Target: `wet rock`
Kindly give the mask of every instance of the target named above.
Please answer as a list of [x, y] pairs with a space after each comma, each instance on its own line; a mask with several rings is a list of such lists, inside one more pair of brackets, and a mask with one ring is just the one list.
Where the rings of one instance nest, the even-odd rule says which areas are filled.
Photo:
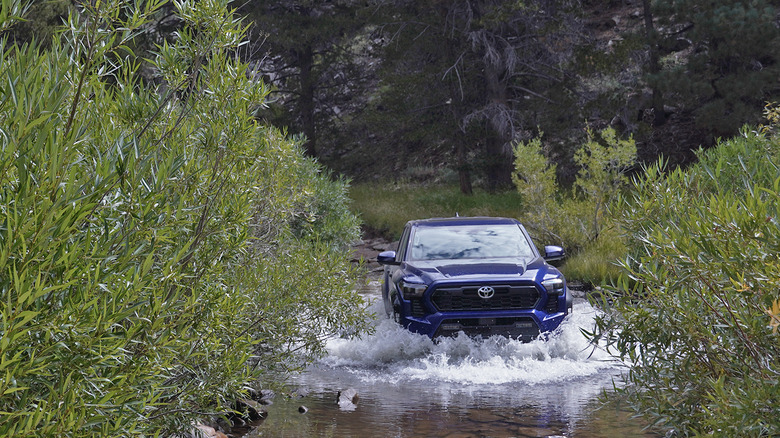
[[350, 388], [343, 391], [339, 391], [337, 397], [337, 402], [341, 410], [354, 410], [359, 400], [358, 394], [356, 390], [352, 388]]
[[[268, 415], [264, 408], [258, 401], [250, 399], [238, 399], [234, 406], [234, 410], [226, 415], [227, 419], [229, 420], [229, 424], [225, 425], [220, 425], [225, 432], [229, 433], [231, 437], [237, 437], [244, 436], [262, 423]], [[222, 421], [221, 417], [218, 421]]]
[[220, 416], [214, 419], [210, 422], [208, 424], [216, 429], [217, 431], [225, 433], [233, 433], [234, 422], [227, 418], [231, 416], [231, 414], [229, 414], [225, 416]]
[[260, 404], [265, 405], [272, 405], [273, 403], [273, 399], [275, 398], [275, 394], [273, 391], [267, 390], [262, 390], [259, 395], [259, 399], [258, 400]]
[[196, 424], [194, 429], [200, 430], [201, 434], [200, 435], [196, 434], [193, 436], [202, 436], [205, 438], [229, 438], [224, 433], [220, 432], [213, 428], [213, 427], [201, 424]]
[[303, 388], [299, 388], [289, 394], [291, 398], [301, 398], [305, 397], [309, 395], [309, 391], [307, 389]]
[[257, 401], [249, 399], [239, 399], [234, 403], [233, 410], [217, 418], [212, 424], [232, 436], [243, 436], [255, 427], [260, 425], [267, 416], [267, 413]]
[[390, 242], [381, 238], [372, 239], [362, 240], [352, 245], [352, 256], [351, 261], [354, 263], [365, 263], [369, 270], [377, 269], [381, 266], [376, 261], [376, 257], [380, 252], [397, 248], [398, 242]]
[[236, 404], [236, 411], [240, 413], [244, 421], [248, 423], [252, 423], [260, 421], [267, 417], [267, 413], [260, 403], [250, 399], [239, 399]]

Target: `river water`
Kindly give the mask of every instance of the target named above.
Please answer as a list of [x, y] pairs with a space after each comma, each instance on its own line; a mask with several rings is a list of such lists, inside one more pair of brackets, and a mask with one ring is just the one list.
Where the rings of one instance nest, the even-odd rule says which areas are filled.
[[[603, 404], [599, 398], [605, 391], [610, 392], [626, 369], [602, 351], [591, 348], [579, 329], [591, 329], [596, 312], [584, 299], [576, 299], [573, 312], [554, 335], [546, 339], [524, 343], [500, 337], [476, 340], [463, 335], [434, 342], [424, 336], [410, 333], [384, 316], [377, 286], [367, 293], [377, 316], [375, 333], [358, 340], [332, 339], [327, 346], [329, 355], [292, 380], [292, 384], [304, 397], [277, 395], [268, 409], [268, 418], [247, 437], [565, 437], [653, 437], [657, 435], [643, 431], [643, 424], [612, 404]], [[357, 403], [337, 403], [338, 392], [354, 389], [358, 395]]]

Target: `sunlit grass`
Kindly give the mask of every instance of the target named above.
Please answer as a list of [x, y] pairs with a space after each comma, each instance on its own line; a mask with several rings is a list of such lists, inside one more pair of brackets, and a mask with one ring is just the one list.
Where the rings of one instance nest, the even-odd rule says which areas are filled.
[[520, 194], [514, 191], [509, 191], [491, 194], [477, 189], [472, 196], [463, 195], [455, 185], [400, 185], [356, 184], [351, 187], [350, 195], [353, 200], [353, 211], [358, 214], [367, 229], [390, 239], [398, 239], [406, 222], [410, 220], [437, 217], [470, 216], [497, 216], [519, 218], [522, 211], [522, 200]]
[[594, 285], [601, 285], [610, 284], [617, 279], [622, 270], [617, 261], [625, 258], [628, 250], [623, 240], [614, 229], [605, 229], [594, 242], [592, 242], [576, 253], [569, 256], [562, 268], [563, 273], [570, 281], [575, 280]]

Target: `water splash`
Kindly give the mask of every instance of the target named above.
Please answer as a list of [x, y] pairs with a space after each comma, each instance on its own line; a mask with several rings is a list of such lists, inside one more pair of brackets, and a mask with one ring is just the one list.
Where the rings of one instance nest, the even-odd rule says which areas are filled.
[[[579, 329], [592, 329], [596, 310], [584, 301], [575, 303], [574, 311], [562, 324], [557, 331], [544, 338], [525, 343], [498, 336], [477, 340], [462, 334], [452, 338], [441, 338], [435, 342], [423, 335], [411, 333], [383, 316], [378, 317], [374, 334], [355, 340], [333, 339], [327, 345], [329, 355], [317, 366], [343, 370], [357, 376], [365, 383], [403, 383], [421, 381], [471, 385], [488, 385], [512, 383], [544, 384], [588, 377], [619, 367], [608, 354], [590, 346]], [[374, 302], [371, 308], [376, 314], [383, 315], [381, 302]]]
[[[411, 333], [385, 317], [381, 302], [373, 302], [371, 310], [380, 315], [375, 322], [375, 333], [356, 340], [332, 339], [327, 344], [329, 355], [293, 379], [293, 383], [306, 389], [310, 395], [306, 402], [313, 409], [304, 417], [295, 411], [278, 422], [269, 421], [261, 436], [321, 436], [326, 434], [321, 430], [312, 432], [311, 427], [327, 427], [327, 435], [350, 436], [565, 436], [598, 437], [618, 435], [646, 436], [617, 410], [596, 410], [601, 404], [599, 397], [615, 385], [620, 386], [619, 376], [626, 368], [600, 349], [594, 351], [579, 330], [592, 328], [597, 311], [582, 299], [575, 300], [573, 314], [547, 339], [524, 343], [500, 337], [476, 340], [463, 335], [434, 342], [425, 336]], [[334, 402], [339, 392], [352, 388], [361, 396], [354, 410], [346, 412]], [[288, 435], [273, 435], [289, 423], [296, 418], [303, 429]]]

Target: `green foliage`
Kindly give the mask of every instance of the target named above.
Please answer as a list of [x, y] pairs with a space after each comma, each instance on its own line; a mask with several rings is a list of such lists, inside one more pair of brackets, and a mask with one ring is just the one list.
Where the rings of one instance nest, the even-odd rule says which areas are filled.
[[580, 168], [575, 181], [575, 186], [581, 190], [586, 200], [592, 202], [592, 223], [589, 234], [595, 238], [599, 235], [603, 226], [604, 215], [607, 207], [617, 196], [628, 181], [625, 172], [635, 163], [637, 151], [635, 143], [632, 138], [625, 140], [618, 138], [614, 128], [608, 127], [599, 132], [600, 139], [596, 139], [592, 131], [588, 128], [588, 139], [584, 146], [575, 153], [574, 161]]
[[765, 124], [759, 125], [759, 129], [761, 133], [768, 134], [776, 134], [779, 126], [780, 128], [780, 105], [773, 103], [767, 103], [764, 108], [764, 115], [767, 120], [768, 124], [764, 125]]
[[523, 199], [525, 207], [522, 220], [529, 227], [544, 236], [543, 243], [557, 243], [575, 251], [596, 240], [604, 227], [606, 208], [617, 196], [626, 182], [625, 172], [634, 162], [636, 155], [636, 147], [633, 139], [620, 140], [612, 127], [600, 131], [598, 138], [588, 129], [588, 141], [575, 153], [574, 160], [580, 168], [574, 184], [580, 193], [565, 193], [557, 186], [555, 165], [549, 163], [543, 150], [540, 136], [526, 143], [520, 142], [514, 148], [515, 155], [513, 181]]
[[780, 268], [777, 219], [780, 212], [780, 182], [778, 178], [779, 138], [744, 131], [741, 135], [699, 154], [699, 162], [690, 168], [664, 172], [661, 163], [648, 169], [645, 176], [637, 181], [633, 194], [620, 200], [621, 224], [632, 241], [631, 255], [622, 264], [627, 273], [601, 304], [606, 313], [598, 318], [592, 340], [604, 340], [615, 355], [633, 365], [626, 379], [628, 384], [622, 391], [640, 412], [650, 417], [657, 425], [673, 429], [681, 435], [746, 436], [777, 436], [780, 432], [780, 386], [778, 382], [780, 339], [776, 330], [780, 284]]
[[356, 277], [343, 251], [343, 243], [357, 238], [356, 219], [346, 211], [344, 181], [332, 182], [317, 164], [302, 156], [299, 145], [276, 130], [259, 127], [252, 116], [269, 91], [262, 83], [250, 81], [246, 66], [233, 55], [244, 31], [223, 0], [175, 3], [183, 25], [175, 42], [161, 45], [154, 60], [165, 87], [152, 91], [139, 85], [129, 46], [162, 2], [126, 2], [116, 0], [81, 5], [79, 17], [71, 16], [61, 44], [55, 41], [49, 50], [1, 45], [0, 69], [6, 79], [0, 91], [0, 317], [0, 436], [112, 436], [167, 435], [187, 429], [195, 417], [224, 410], [251, 385], [265, 382], [321, 353], [323, 338], [337, 334], [349, 335], [365, 327], [365, 317], [353, 287]]
[[514, 148], [514, 167], [515, 171], [512, 175], [512, 180], [522, 197], [525, 207], [522, 220], [526, 226], [542, 235], [545, 242], [564, 243], [559, 235], [563, 226], [563, 219], [561, 214], [562, 204], [560, 198], [560, 190], [557, 183], [556, 170], [556, 165], [549, 163], [543, 151], [540, 135], [526, 143], [520, 141]]
[[331, 180], [331, 173], [325, 170], [313, 160], [309, 160], [310, 166], [301, 166], [302, 169], [308, 171], [306, 177], [300, 177], [298, 186], [303, 185], [302, 190], [303, 199], [300, 200], [299, 211], [291, 225], [294, 235], [299, 239], [328, 244], [337, 249], [345, 247], [355, 241], [360, 232], [360, 223], [356, 216], [349, 211], [351, 201], [347, 198], [348, 181], [342, 178]]

